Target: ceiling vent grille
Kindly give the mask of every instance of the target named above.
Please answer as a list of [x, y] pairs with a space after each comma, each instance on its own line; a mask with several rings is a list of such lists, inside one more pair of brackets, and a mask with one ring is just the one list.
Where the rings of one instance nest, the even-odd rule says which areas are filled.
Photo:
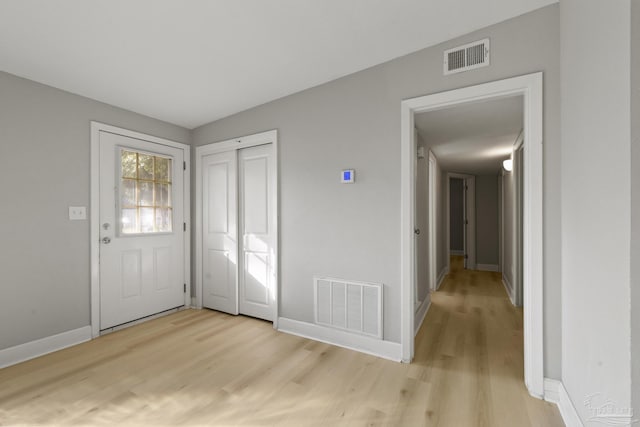
[[470, 70], [490, 65], [490, 45], [489, 38], [471, 43], [444, 51], [444, 75], [452, 74]]

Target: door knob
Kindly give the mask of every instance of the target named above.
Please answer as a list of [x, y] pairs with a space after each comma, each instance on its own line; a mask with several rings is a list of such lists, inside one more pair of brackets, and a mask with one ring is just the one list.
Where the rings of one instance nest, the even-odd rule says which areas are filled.
[[102, 240], [102, 243], [107, 244], [108, 244], [112, 241], [111, 240], [109, 237], [104, 237]]
[[420, 234], [420, 230], [419, 228], [415, 228], [414, 231], [415, 234], [418, 235]]

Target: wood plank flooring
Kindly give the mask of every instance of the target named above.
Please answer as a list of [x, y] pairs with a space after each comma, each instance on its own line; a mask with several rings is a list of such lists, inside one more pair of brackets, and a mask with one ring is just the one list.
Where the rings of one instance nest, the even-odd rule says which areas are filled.
[[397, 363], [274, 331], [269, 323], [243, 317], [235, 317], [207, 310], [187, 310], [113, 333], [92, 341], [14, 366], [0, 370], [0, 425], [181, 425], [188, 426], [263, 425], [324, 426], [328, 425], [455, 426], [563, 426], [556, 406], [528, 396], [523, 383], [522, 311], [511, 306], [497, 273], [464, 271], [456, 258], [451, 273], [439, 291], [433, 294], [433, 302], [416, 342], [416, 359], [411, 365]]

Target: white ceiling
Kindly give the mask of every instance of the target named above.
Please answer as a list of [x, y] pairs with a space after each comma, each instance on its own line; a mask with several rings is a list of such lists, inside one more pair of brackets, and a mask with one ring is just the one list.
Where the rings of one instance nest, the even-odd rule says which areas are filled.
[[558, 0], [188, 0], [1, 0], [0, 5], [0, 70], [24, 77], [91, 98], [189, 128], [193, 128], [211, 121], [331, 80], [553, 3]]
[[523, 125], [523, 96], [514, 96], [509, 98], [480, 102], [415, 115], [415, 124], [426, 146], [430, 147], [442, 167], [445, 171], [480, 175], [497, 174], [502, 166], [502, 161], [509, 158], [514, 143]]

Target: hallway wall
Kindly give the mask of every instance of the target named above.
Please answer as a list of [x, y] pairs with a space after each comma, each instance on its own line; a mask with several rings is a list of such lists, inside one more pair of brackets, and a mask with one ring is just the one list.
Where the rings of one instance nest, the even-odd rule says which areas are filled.
[[510, 297], [513, 301], [515, 282], [515, 262], [513, 254], [514, 248], [514, 234], [515, 220], [514, 216], [515, 194], [515, 185], [514, 174], [503, 170], [501, 175], [502, 185], [502, 237], [503, 235], [502, 246], [503, 257], [502, 262], [502, 274], [505, 285], [507, 286]]
[[476, 177], [476, 263], [485, 265], [498, 266], [499, 262], [499, 226], [498, 211], [499, 207], [498, 202], [498, 175], [480, 175]]
[[632, 406], [636, 414], [640, 414], [640, 1], [634, 0], [631, 4], [631, 112], [631, 195], [632, 201], [631, 214], [631, 346], [632, 376], [631, 380], [632, 396]]
[[464, 252], [464, 227], [463, 194], [464, 180], [457, 178], [450, 178], [450, 250], [453, 252]]
[[[610, 401], [617, 411], [631, 407], [631, 332], [630, 302], [631, 193], [631, 125], [630, 26], [631, 4], [629, 0], [606, 1], [600, 0], [562, 0], [560, 4], [561, 35], [562, 163], [562, 380], [572, 402], [584, 423], [593, 413], [590, 409]], [[590, 52], [599, 52], [597, 61], [592, 60]], [[589, 396], [594, 396], [590, 406], [584, 403]], [[604, 168], [605, 173], [594, 173], [594, 168]]]

